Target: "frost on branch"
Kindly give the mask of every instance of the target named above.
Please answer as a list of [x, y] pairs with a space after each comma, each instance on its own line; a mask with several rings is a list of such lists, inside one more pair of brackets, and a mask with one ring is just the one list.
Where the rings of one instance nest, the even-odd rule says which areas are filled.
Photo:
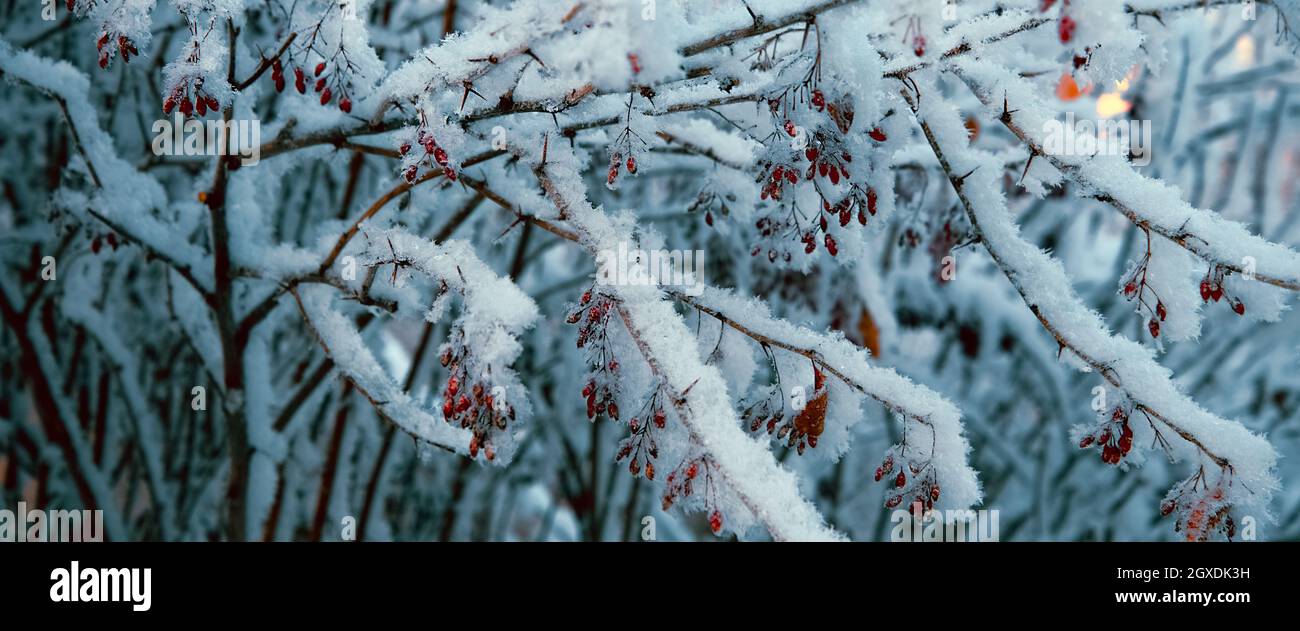
[[[986, 249], [1045, 328], [1057, 339], [1063, 350], [1081, 369], [1096, 371], [1113, 386], [1124, 391], [1128, 408], [1118, 406], [1110, 417], [1119, 424], [1103, 428], [1097, 439], [1104, 463], [1117, 464], [1134, 442], [1162, 449], [1173, 460], [1188, 461], [1197, 471], [1198, 482], [1210, 467], [1212, 484], [1189, 487], [1215, 495], [1216, 509], [1234, 507], [1242, 511], [1267, 511], [1270, 499], [1278, 484], [1275, 473], [1277, 454], [1272, 445], [1237, 422], [1214, 415], [1190, 400], [1172, 381], [1170, 372], [1156, 362], [1153, 350], [1112, 334], [1096, 313], [1083, 305], [1060, 263], [1024, 240], [1010, 217], [992, 174], [977, 168], [985, 157], [969, 147], [964, 126], [954, 110], [932, 91], [918, 106], [915, 96], [909, 97], [927, 138], [941, 162]], [[1131, 428], [1135, 411], [1142, 413], [1146, 424]], [[1079, 441], [1082, 449], [1095, 443], [1085, 436]]]

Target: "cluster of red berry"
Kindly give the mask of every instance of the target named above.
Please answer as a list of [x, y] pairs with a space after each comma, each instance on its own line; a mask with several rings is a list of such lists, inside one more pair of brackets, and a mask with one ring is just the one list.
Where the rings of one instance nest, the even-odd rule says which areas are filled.
[[629, 174], [635, 175], [637, 171], [637, 163], [635, 157], [630, 154], [624, 162], [621, 152], [615, 151], [611, 154], [611, 160], [607, 175], [607, 184], [612, 185], [616, 182], [621, 168], [625, 165]]
[[712, 211], [717, 208], [723, 216], [731, 214], [727, 201], [735, 202], [736, 198], [734, 194], [728, 193], [724, 195], [719, 195], [705, 188], [701, 191], [694, 202], [686, 209], [688, 213], [698, 212], [700, 209], [704, 209], [704, 219], [707, 226], [712, 227], [714, 223], [714, 216]]
[[703, 458], [686, 461], [675, 470], [670, 472], [666, 480], [666, 492], [662, 499], [662, 509], [668, 511], [675, 502], [682, 498], [692, 497], [694, 493], [694, 482], [703, 471], [706, 489], [704, 499], [705, 509], [709, 514], [709, 526], [716, 535], [721, 532], [723, 524], [721, 512], [717, 507], [716, 489], [712, 481], [712, 467], [714, 466], [708, 458]]
[[1211, 301], [1218, 302], [1226, 296], [1233, 311], [1239, 315], [1244, 315], [1246, 308], [1244, 302], [1228, 294], [1224, 286], [1224, 281], [1228, 271], [1220, 265], [1216, 265], [1207, 270], [1206, 276], [1200, 281], [1199, 289], [1202, 300], [1207, 303]]
[[814, 391], [800, 410], [787, 417], [784, 402], [779, 385], [768, 392], [767, 396], [745, 408], [741, 414], [742, 428], [747, 422], [749, 431], [756, 433], [764, 429], [769, 436], [775, 436], [777, 440], [784, 441], [787, 448], [796, 448], [798, 455], [803, 455], [806, 448], [815, 448], [823, 431], [827, 405], [827, 394], [825, 374], [814, 364]]
[[107, 243], [115, 252], [119, 246], [119, 241], [115, 232], [110, 231], [105, 234], [93, 236], [91, 240], [91, 247], [92, 253], [97, 255], [101, 250], [104, 243]]
[[1186, 542], [1205, 541], [1218, 532], [1230, 541], [1236, 534], [1236, 524], [1231, 514], [1231, 506], [1225, 500], [1224, 483], [1222, 479], [1212, 485], [1208, 483], [1203, 468], [1197, 474], [1178, 484], [1160, 506], [1161, 516], [1167, 516], [1176, 512], [1175, 531], [1183, 533]]
[[[1159, 337], [1162, 322], [1167, 319], [1167, 309], [1155, 290], [1147, 281], [1148, 269], [1152, 254], [1150, 247], [1150, 236], [1149, 231], [1147, 235], [1148, 243], [1147, 250], [1142, 260], [1126, 278], [1123, 287], [1123, 294], [1130, 300], [1137, 299], [1141, 309], [1146, 309], [1148, 316], [1147, 329], [1153, 337]], [[1155, 300], [1154, 307], [1148, 300], [1147, 293], [1151, 293], [1151, 298]]]
[[[139, 56], [139, 51], [131, 40], [125, 36], [119, 34], [116, 39], [117, 50], [125, 63], [129, 63], [129, 60], [132, 55]], [[97, 41], [98, 60], [98, 64], [101, 69], [106, 69], [109, 63], [109, 56], [111, 49], [106, 50], [106, 47], [111, 39], [109, 33], [105, 30]], [[68, 8], [70, 12], [73, 10], [74, 0], [68, 0]]]
[[[835, 127], [820, 126], [806, 137], [806, 144], [797, 150], [762, 163], [762, 170], [757, 180], [760, 184], [760, 199], [781, 202], [786, 195], [786, 187], [805, 182], [817, 191], [823, 212], [838, 220], [840, 227], [847, 227], [855, 216], [860, 225], [867, 225], [869, 215], [874, 216], [877, 210], [877, 194], [874, 188], [851, 183], [851, 174], [847, 166], [852, 162], [852, 155], [844, 149], [836, 133], [847, 134], [852, 125], [853, 111], [850, 101], [831, 102], [820, 89], [810, 89], [809, 104], [815, 111], [827, 113]], [[784, 236], [797, 233], [805, 254], [813, 254], [820, 242], [832, 256], [838, 255], [838, 241], [828, 232], [829, 220], [819, 212], [816, 226], [802, 227], [796, 208], [791, 204], [785, 210], [789, 217], [784, 221], [766, 217], [758, 219], [757, 227], [763, 239], [768, 240], [777, 235]], [[778, 128], [774, 134], [798, 139], [801, 129], [787, 116], [782, 116], [782, 104], [788, 97], [769, 100], [769, 105]], [[831, 187], [838, 187], [842, 181], [849, 184], [849, 191], [833, 204], [830, 199], [841, 195], [826, 193], [817, 178], [827, 181]], [[786, 262], [791, 260], [790, 252], [767, 247], [767, 258], [772, 263], [782, 256]], [[888, 138], [882, 128], [874, 127], [867, 135], [877, 142], [885, 142]], [[764, 245], [758, 244], [751, 249], [751, 256], [757, 256], [764, 251]], [[804, 160], [808, 163], [806, 168], [799, 163]]]
[[616, 399], [617, 372], [621, 366], [614, 356], [608, 338], [608, 324], [615, 307], [613, 299], [607, 296], [594, 294], [592, 289], [588, 289], [582, 295], [578, 306], [566, 318], [567, 323], [580, 325], [576, 346], [587, 349], [587, 359], [592, 368], [589, 378], [582, 390], [582, 395], [586, 401], [586, 414], [593, 421], [598, 414], [606, 414], [616, 421], [619, 417], [619, 409]]
[[1080, 441], [1079, 448], [1085, 449], [1095, 444], [1101, 450], [1101, 460], [1105, 463], [1115, 465], [1130, 452], [1133, 442], [1133, 433], [1129, 423], [1130, 417], [1129, 413], [1122, 407], [1117, 406], [1112, 412], [1109, 420], [1104, 421], [1099, 428], [1092, 433], [1083, 437]]
[[[163, 102], [163, 113], [169, 115], [177, 108], [186, 117], [195, 114], [200, 117], [205, 116], [210, 110], [214, 113], [220, 110], [220, 105], [216, 98], [210, 94], [205, 93], [202, 88], [202, 77], [180, 81], [173, 89]], [[189, 96], [192, 90], [194, 99]]]
[[[634, 154], [633, 140], [637, 141], [642, 148], [648, 148], [648, 143], [631, 126], [632, 113], [635, 96], [631, 94], [628, 98], [623, 128], [609, 145], [610, 157], [610, 162], [607, 174], [607, 186], [613, 190], [622, 168], [626, 167], [628, 173], [632, 175], [636, 174], [638, 170], [638, 164]], [[653, 95], [653, 90], [644, 89], [640, 93], [644, 99], [651, 100]], [[633, 63], [634, 71], [639, 72], [637, 58], [633, 55], [629, 57]]]
[[[448, 153], [444, 148], [438, 145], [432, 132], [427, 129], [425, 118], [421, 112], [421, 124], [417, 130], [415, 141], [424, 149], [424, 156], [417, 162], [407, 166], [402, 174], [408, 183], [414, 183], [418, 176], [421, 164], [432, 168], [435, 164], [450, 181], [456, 181], [458, 176], [455, 168], [451, 167]], [[404, 158], [410, 154], [412, 147], [411, 141], [404, 141], [399, 148], [399, 154]]]
[[795, 168], [779, 164], [774, 165], [768, 164], [764, 169], [768, 180], [761, 190], [760, 198], [764, 200], [770, 198], [779, 201], [782, 196], [783, 187], [787, 181], [791, 184], [799, 182], [799, 174]]
[[[904, 446], [896, 445], [886, 455], [880, 466], [876, 468], [874, 475], [875, 481], [887, 480], [891, 487], [883, 506], [889, 509], [894, 509], [901, 505], [910, 496], [909, 508], [916, 518], [921, 518], [925, 511], [932, 510], [941, 495], [941, 490], [936, 478], [935, 469], [929, 460], [919, 463], [906, 457]], [[906, 466], [899, 466], [895, 458], [906, 462]]]
[[[338, 88], [342, 95], [338, 104], [339, 108], [346, 113], [350, 113], [352, 109], [352, 102], [346, 92], [346, 88], [341, 79], [342, 75], [336, 72], [329, 75], [324, 75], [328, 67], [326, 62], [322, 61], [317, 63], [314, 69], [314, 91], [319, 94], [320, 104], [325, 105], [332, 101], [334, 94], [334, 87]], [[283, 92], [286, 83], [282, 61], [277, 57], [272, 64], [272, 72], [270, 76], [277, 92]], [[294, 66], [293, 71], [295, 79], [294, 87], [301, 94], [306, 94], [308, 77], [302, 67]], [[334, 82], [335, 86], [329, 84]]]
[[[639, 476], [642, 470], [641, 465], [643, 461], [645, 477], [650, 480], [655, 480], [655, 462], [659, 455], [657, 440], [654, 434], [658, 430], [664, 429], [666, 425], [666, 413], [664, 409], [651, 403], [650, 407], [652, 411], [648, 420], [638, 416], [631, 418], [628, 424], [631, 435], [622, 441], [616, 456], [616, 463], [630, 456], [629, 471], [633, 476]], [[652, 398], [658, 399], [658, 393]]]
[[[771, 388], [763, 398], [745, 407], [741, 415], [742, 427], [747, 421], [749, 431], [756, 433], [765, 428], [769, 435], [774, 433], [778, 425], [784, 418], [785, 413], [784, 406], [784, 400], [778, 388]], [[773, 400], [778, 401], [774, 405]]]
[[[442, 411], [445, 420], [450, 424], [457, 424], [462, 428], [471, 430], [469, 449], [470, 457], [475, 458], [481, 448], [487, 460], [494, 460], [496, 454], [491, 437], [495, 432], [505, 430], [509, 421], [515, 420], [515, 410], [508, 402], [498, 399], [490, 387], [490, 383], [470, 377], [468, 368], [469, 350], [461, 343], [449, 344], [441, 350], [440, 363], [450, 372], [442, 393], [443, 400]], [[457, 332], [454, 337], [461, 340], [462, 334]], [[468, 389], [465, 384], [472, 381]]]

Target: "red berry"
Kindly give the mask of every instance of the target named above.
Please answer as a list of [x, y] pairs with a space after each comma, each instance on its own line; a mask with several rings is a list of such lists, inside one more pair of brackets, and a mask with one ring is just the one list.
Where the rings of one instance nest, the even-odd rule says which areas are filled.
[[1133, 295], [1137, 289], [1136, 282], [1130, 281], [1125, 284], [1123, 291], [1124, 295], [1129, 296]]
[[867, 195], [867, 209], [870, 214], [874, 216], [876, 214], [877, 204], [877, 195], [874, 188], [868, 188]]
[[320, 103], [323, 105], [327, 104], [332, 98], [332, 94], [331, 89], [327, 87], [321, 94]]
[[719, 533], [722, 528], [722, 517], [720, 512], [714, 509], [709, 518], [709, 523], [712, 530], [715, 534]]
[[787, 119], [784, 124], [784, 128], [786, 132], [789, 136], [793, 137], [797, 135], [797, 131], [795, 126], [793, 122]]
[[895, 487], [899, 488], [903, 487], [906, 483], [906, 478], [905, 473], [900, 471], [895, 479]]
[[805, 151], [805, 157], [811, 162], [816, 160], [819, 154], [819, 152], [815, 148], [809, 147]]
[[710, 211], [706, 211], [705, 216], [705, 222], [708, 226], [712, 227], [714, 223], [713, 217]]
[[692, 462], [688, 467], [686, 471], [686, 475], [687, 479], [693, 479], [697, 476], [698, 470], [696, 463]]
[[175, 109], [176, 103], [174, 96], [168, 96], [165, 100], [163, 106], [164, 115], [168, 115]]
[[629, 156], [626, 162], [627, 171], [632, 174], [635, 174], [637, 170], [637, 163], [634, 157]]
[[314, 74], [317, 76], [320, 76], [326, 68], [326, 64], [323, 62], [319, 62], [315, 68]]
[[350, 113], [352, 109], [352, 103], [349, 98], [345, 97], [339, 101], [339, 106], [342, 111], [346, 113]]
[[1167, 312], [1165, 307], [1162, 301], [1157, 301], [1156, 312], [1160, 320], [1162, 321], [1166, 320], [1167, 316]]
[[193, 103], [186, 97], [182, 97], [179, 107], [182, 114], [188, 117], [193, 111]]
[[1077, 25], [1074, 19], [1067, 15], [1061, 18], [1059, 23], [1058, 30], [1059, 36], [1062, 43], [1069, 43], [1072, 38], [1073, 33]]
[[1117, 464], [1121, 457], [1121, 451], [1119, 447], [1109, 445], [1103, 446], [1102, 461], [1108, 464]]
[[1240, 315], [1244, 315], [1246, 308], [1244, 302], [1238, 301], [1232, 306], [1233, 311]]
[[1199, 287], [1200, 292], [1203, 302], [1208, 302], [1211, 298], [1212, 292], [1211, 283], [1207, 280], [1202, 280]]
[[317, 79], [314, 85], [314, 91], [319, 92], [325, 87], [326, 83], [326, 79], [322, 77], [322, 78]]
[[835, 239], [831, 235], [827, 234], [824, 239], [824, 243], [827, 249], [831, 256], [837, 256], [837, 245]]
[[275, 88], [277, 92], [282, 92], [285, 87], [285, 78], [282, 75], [274, 77]]
[[874, 140], [878, 142], [883, 142], [888, 138], [881, 128], [877, 127], [869, 131], [869, 136]]
[[196, 97], [195, 102], [195, 108], [197, 113], [199, 117], [205, 116], [207, 112], [207, 108], [206, 101], [200, 97]]
[[1149, 331], [1153, 337], [1158, 337], [1160, 332], [1160, 327], [1159, 322], [1155, 319], [1151, 319], [1148, 323], [1148, 327]]

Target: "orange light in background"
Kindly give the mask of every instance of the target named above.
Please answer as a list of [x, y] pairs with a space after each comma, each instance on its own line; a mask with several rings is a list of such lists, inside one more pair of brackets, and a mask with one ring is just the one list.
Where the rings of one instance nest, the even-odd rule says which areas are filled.
[[1242, 34], [1235, 43], [1233, 54], [1234, 62], [1238, 67], [1243, 68], [1253, 65], [1255, 61], [1255, 54], [1256, 50], [1254, 38], [1247, 34]]
[[1135, 66], [1125, 78], [1117, 82], [1113, 91], [1104, 93], [1098, 97], [1096, 105], [1097, 114], [1101, 118], [1110, 118], [1131, 111], [1132, 103], [1124, 98], [1124, 93], [1129, 89], [1131, 81], [1135, 78], [1138, 70]]

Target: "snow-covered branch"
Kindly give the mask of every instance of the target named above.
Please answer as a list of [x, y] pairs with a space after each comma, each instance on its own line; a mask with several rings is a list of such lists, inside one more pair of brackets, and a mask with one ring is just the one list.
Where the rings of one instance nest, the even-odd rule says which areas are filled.
[[1081, 187], [1084, 192], [1114, 207], [1137, 226], [1155, 232], [1209, 263], [1256, 280], [1290, 290], [1300, 290], [1300, 252], [1253, 234], [1244, 226], [1213, 211], [1195, 208], [1183, 200], [1177, 189], [1139, 173], [1118, 155], [1069, 156], [1047, 150], [1048, 120], [1054, 119], [1033, 89], [1017, 76], [998, 65], [964, 60], [953, 64], [953, 72], [966, 82], [984, 105], [986, 116], [999, 121], [1027, 146], [1034, 156], [1045, 160]]
[[[1174, 384], [1171, 372], [1157, 362], [1151, 349], [1109, 332], [1100, 317], [1081, 302], [1059, 262], [1021, 238], [997, 187], [1001, 175], [980, 167], [987, 157], [969, 147], [964, 123], [944, 100], [932, 92], [920, 99], [910, 92], [903, 91], [982, 244], [1042, 325], [1086, 370], [1094, 371], [1123, 394], [1125, 401], [1102, 412], [1116, 422], [1122, 419], [1128, 446], [1144, 439], [1161, 448], [1172, 458], [1189, 459], [1197, 471], [1186, 485], [1177, 486], [1169, 498], [1169, 511], [1180, 511], [1180, 524], [1192, 539], [1202, 539], [1217, 527], [1232, 523], [1219, 513], [1233, 509], [1267, 512], [1270, 499], [1278, 484], [1274, 472], [1277, 454], [1269, 443], [1237, 422], [1219, 417], [1196, 404]], [[1110, 459], [1112, 433], [1108, 429], [1102, 440]], [[1114, 462], [1128, 454], [1129, 448], [1123, 445]], [[1165, 439], [1164, 431], [1174, 433], [1180, 441]], [[1128, 424], [1142, 414], [1148, 422]], [[1080, 446], [1093, 444], [1086, 436]], [[1213, 473], [1204, 473], [1208, 464]]]

